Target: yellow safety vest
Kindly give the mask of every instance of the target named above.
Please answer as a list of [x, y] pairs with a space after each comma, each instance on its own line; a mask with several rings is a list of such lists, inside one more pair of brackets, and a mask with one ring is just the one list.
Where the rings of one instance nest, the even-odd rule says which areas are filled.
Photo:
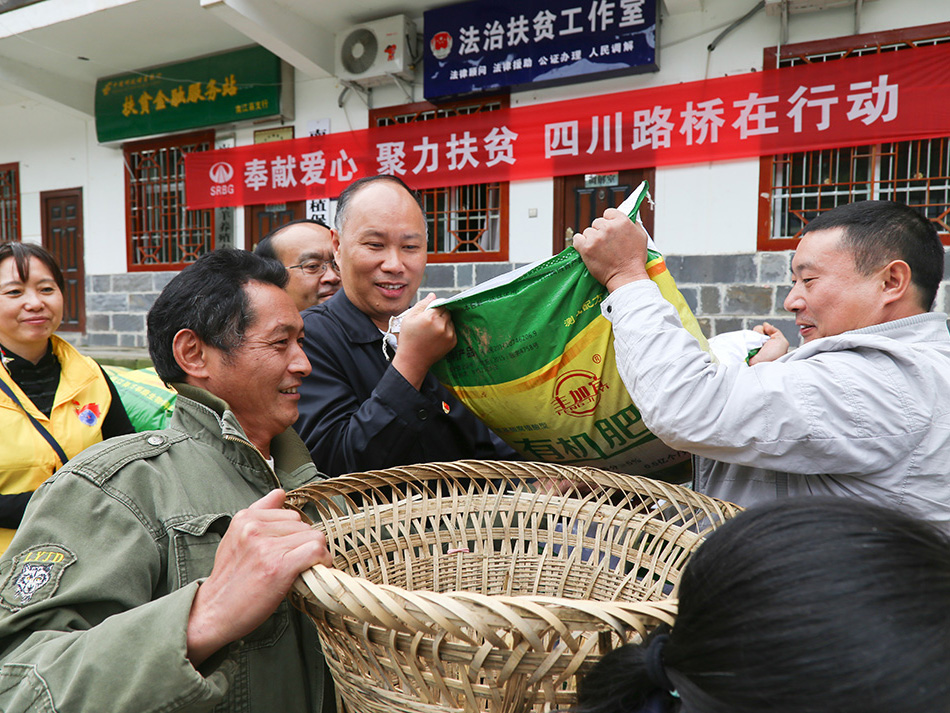
[[[13, 380], [5, 368], [0, 368], [0, 376], [32, 416], [49, 431], [69, 458], [102, 439], [101, 424], [111, 405], [111, 392], [96, 361], [81, 354], [68, 343], [54, 335], [51, 339], [53, 351], [61, 364], [61, 373], [50, 417], [39, 411]], [[3, 446], [0, 450], [0, 494], [13, 494], [35, 490], [62, 465], [54, 450], [30, 422], [21, 408], [0, 391], [0, 430]], [[0, 553], [5, 551], [16, 530], [0, 528]]]

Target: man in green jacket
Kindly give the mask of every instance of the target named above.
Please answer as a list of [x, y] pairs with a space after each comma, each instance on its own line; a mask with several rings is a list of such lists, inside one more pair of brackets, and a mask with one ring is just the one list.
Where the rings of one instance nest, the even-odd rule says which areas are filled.
[[334, 703], [314, 628], [283, 599], [299, 573], [314, 564], [331, 564], [324, 536], [309, 529], [295, 512], [283, 509], [284, 491], [320, 477], [291, 425], [297, 417], [297, 387], [311, 368], [301, 348], [303, 323], [284, 287], [288, 276], [283, 268], [244, 251], [220, 250], [203, 257], [169, 282], [147, 317], [150, 354], [160, 377], [180, 392], [169, 429], [110, 439], [74, 457], [36, 492], [15, 539], [0, 562], [0, 709], [6, 713], [26, 711], [283, 711], [318, 712]]

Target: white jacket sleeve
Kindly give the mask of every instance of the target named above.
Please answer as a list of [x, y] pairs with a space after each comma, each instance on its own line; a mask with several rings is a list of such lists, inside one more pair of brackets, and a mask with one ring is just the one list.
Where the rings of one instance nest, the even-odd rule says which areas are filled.
[[904, 369], [898, 368], [891, 357], [871, 349], [819, 352], [802, 359], [787, 355], [780, 360], [751, 367], [744, 364], [722, 366], [715, 363], [682, 326], [676, 313], [650, 280], [631, 283], [615, 291], [602, 305], [603, 313], [613, 324], [618, 369], [647, 427], [669, 446], [720, 461], [780, 471], [803, 473], [860, 473], [908, 455], [927, 429], [928, 420], [912, 397]]

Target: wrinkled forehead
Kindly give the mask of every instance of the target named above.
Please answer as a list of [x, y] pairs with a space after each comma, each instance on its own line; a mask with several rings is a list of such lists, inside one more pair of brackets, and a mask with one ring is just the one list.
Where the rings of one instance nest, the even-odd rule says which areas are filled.
[[243, 288], [248, 301], [248, 310], [250, 318], [247, 328], [251, 330], [269, 331], [284, 325], [302, 329], [303, 322], [290, 295], [282, 288], [270, 283], [264, 283], [252, 280], [247, 283]]
[[426, 219], [422, 208], [412, 195], [399, 185], [388, 181], [380, 181], [363, 186], [352, 195], [346, 208], [343, 223], [337, 227], [341, 241], [350, 235], [367, 233], [412, 237], [420, 234], [425, 236], [427, 229]]
[[835, 228], [806, 233], [801, 239], [792, 257], [791, 266], [792, 273], [796, 274], [807, 269], [817, 269], [832, 262], [837, 263], [844, 261], [854, 265], [853, 254], [844, 240], [844, 231], [840, 228]]
[[305, 260], [309, 254], [330, 256], [332, 249], [332, 244], [330, 231], [320, 226], [311, 224], [299, 224], [290, 227], [275, 236], [274, 241], [275, 252], [283, 258], [293, 259], [303, 256]]

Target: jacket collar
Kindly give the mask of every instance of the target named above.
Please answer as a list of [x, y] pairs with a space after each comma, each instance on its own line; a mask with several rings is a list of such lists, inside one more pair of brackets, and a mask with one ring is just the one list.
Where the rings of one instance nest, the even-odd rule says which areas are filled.
[[[53, 408], [71, 400], [91, 383], [102, 378], [102, 370], [94, 360], [83, 355], [69, 343], [56, 335], [50, 335], [50, 350], [60, 363], [60, 377], [54, 401]], [[25, 405], [29, 400], [11, 375], [7, 364], [0, 367], [0, 377], [14, 389]], [[32, 407], [31, 413], [42, 420], [48, 417]]]
[[102, 369], [90, 358], [86, 357], [70, 344], [56, 335], [51, 335], [51, 349], [59, 361], [62, 368], [60, 386], [57, 390], [57, 398], [56, 403], [60, 403], [64, 400], [70, 400], [91, 382], [102, 377]]
[[345, 288], [341, 288], [332, 298], [325, 303], [325, 312], [336, 317], [347, 339], [354, 344], [367, 344], [382, 341], [382, 333], [368, 316], [357, 308], [348, 298], [345, 293]]
[[805, 344], [783, 356], [779, 360], [807, 358], [817, 353], [867, 347], [888, 350], [895, 342], [908, 343], [943, 343], [945, 348], [950, 345], [950, 332], [947, 325], [947, 314], [939, 312], [928, 312], [904, 318], [890, 321], [817, 339]]
[[900, 319], [869, 326], [846, 333], [857, 335], [871, 335], [876, 334], [897, 339], [912, 337], [926, 341], [950, 341], [950, 332], [947, 327], [947, 314], [940, 312], [927, 312]]
[[[252, 472], [255, 480], [263, 480], [267, 488], [276, 487], [273, 474], [259, 450], [251, 444], [238, 420], [226, 402], [205, 390], [185, 383], [170, 384], [178, 393], [171, 426], [188, 434], [195, 439], [225, 452], [247, 479], [246, 469]], [[289, 428], [271, 441], [271, 451], [278, 482], [284, 489], [292, 489], [312, 480], [318, 474], [305, 445], [293, 429]]]

